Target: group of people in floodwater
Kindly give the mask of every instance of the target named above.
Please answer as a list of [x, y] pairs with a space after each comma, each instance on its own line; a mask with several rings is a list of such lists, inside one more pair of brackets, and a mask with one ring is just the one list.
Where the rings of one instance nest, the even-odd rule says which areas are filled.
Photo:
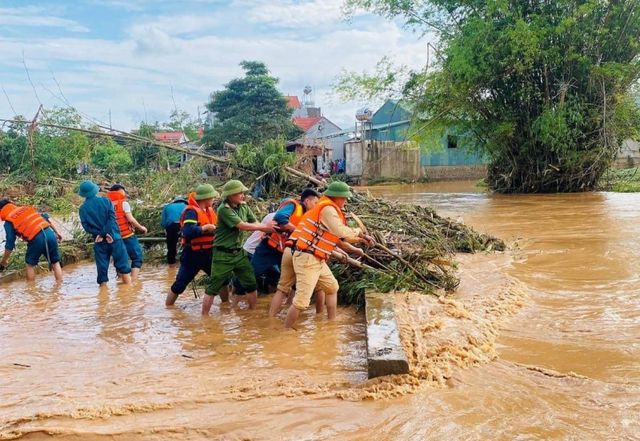
[[[338, 284], [327, 263], [331, 257], [343, 258], [349, 253], [363, 257], [364, 251], [354, 245], [360, 243], [373, 244], [373, 239], [360, 229], [348, 226], [343, 207], [352, 195], [349, 185], [342, 182], [332, 182], [322, 194], [311, 188], [304, 189], [298, 198], [284, 199], [275, 212], [270, 213], [259, 222], [245, 201], [247, 189], [239, 180], [230, 180], [223, 186], [221, 196], [211, 184], [202, 184], [186, 197], [177, 197], [162, 209], [162, 225], [166, 232], [167, 262], [171, 267], [176, 265], [178, 243], [181, 243], [180, 267], [165, 300], [166, 306], [172, 306], [201, 270], [209, 276], [202, 302], [202, 315], [209, 315], [215, 295], [237, 307], [241, 301], [253, 310], [257, 303], [257, 292], [274, 292], [268, 314], [275, 317], [285, 304], [289, 306], [285, 320], [285, 327], [293, 327], [301, 311], [307, 309], [315, 295], [316, 313], [326, 309], [329, 320], [336, 316]], [[133, 216], [124, 185], [115, 184], [101, 197], [98, 185], [88, 180], [80, 184], [78, 192], [85, 200], [78, 210], [83, 229], [92, 236], [98, 284], [105, 285], [108, 281], [108, 271], [111, 260], [122, 283], [128, 284], [137, 279], [143, 262], [143, 253], [135, 232], [147, 233], [147, 229]], [[39, 260], [44, 255], [57, 280], [63, 280], [58, 243], [62, 236], [47, 214], [38, 212], [34, 207], [18, 205], [8, 199], [0, 199], [0, 220], [4, 221], [6, 237], [5, 251], [0, 263], [0, 272], [6, 268], [18, 236], [27, 242], [26, 262], [27, 280], [33, 280]], [[253, 232], [243, 243], [243, 232]]]

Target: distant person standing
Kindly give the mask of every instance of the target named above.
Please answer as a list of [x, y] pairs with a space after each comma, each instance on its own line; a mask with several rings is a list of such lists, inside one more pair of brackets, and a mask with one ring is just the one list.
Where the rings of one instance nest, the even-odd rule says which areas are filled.
[[177, 246], [180, 236], [180, 219], [184, 210], [187, 205], [186, 199], [182, 196], [177, 196], [173, 201], [165, 206], [162, 211], [161, 225], [165, 229], [166, 235], [167, 255], [166, 253], [167, 264], [171, 267], [175, 267], [176, 263], [177, 250]]
[[10, 256], [15, 248], [16, 237], [20, 237], [28, 243], [25, 258], [27, 280], [32, 282], [35, 278], [35, 268], [38, 264], [41, 256], [45, 256], [58, 282], [62, 281], [62, 272], [60, 264], [60, 255], [57, 241], [62, 239], [61, 234], [50, 221], [47, 214], [38, 212], [35, 208], [27, 206], [19, 206], [6, 199], [1, 199], [0, 204], [0, 220], [4, 221], [4, 225], [6, 240], [4, 255], [0, 261], [0, 272], [8, 266]]
[[116, 218], [116, 222], [120, 229], [120, 233], [128, 255], [131, 262], [131, 275], [132, 281], [136, 280], [142, 266], [143, 260], [143, 253], [139, 242], [135, 234], [136, 229], [144, 234], [147, 234], [147, 228], [139, 223], [132, 214], [131, 206], [126, 199], [126, 194], [125, 187], [120, 184], [114, 184], [107, 193], [107, 197], [113, 202]]
[[116, 221], [115, 209], [110, 199], [98, 196], [99, 188], [94, 182], [88, 180], [81, 183], [78, 194], [85, 198], [85, 202], [80, 206], [79, 215], [83, 229], [94, 238], [94, 252], [97, 270], [97, 283], [103, 287], [108, 281], [108, 270], [110, 259], [112, 258], [117, 271], [120, 275], [124, 284], [131, 284], [131, 269], [128, 259], [127, 251], [121, 237], [120, 229]]

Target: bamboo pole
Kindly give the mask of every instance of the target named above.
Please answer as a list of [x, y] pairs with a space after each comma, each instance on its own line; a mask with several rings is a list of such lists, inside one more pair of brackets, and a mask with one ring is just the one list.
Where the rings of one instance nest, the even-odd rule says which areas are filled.
[[[417, 276], [425, 282], [433, 286], [437, 286], [425, 276], [416, 268], [408, 261], [398, 254], [378, 242], [374, 243], [374, 247], [380, 249], [401, 262], [414, 272], [416, 276]], [[354, 213], [350, 213], [350, 215], [356, 222], [358, 224], [365, 234], [368, 234], [368, 230], [366, 226], [358, 216]]]
[[[108, 129], [116, 133], [110, 133], [91, 129], [71, 127], [54, 124], [38, 122], [38, 125], [41, 126], [80, 132], [100, 136], [106, 136], [129, 139], [133, 141], [144, 142], [161, 147], [190, 155], [199, 157], [223, 164], [228, 165], [229, 161], [225, 159], [221, 158], [201, 152], [178, 146], [161, 142], [153, 139], [144, 137], [113, 129]], [[0, 119], [3, 122], [24, 124], [29, 122], [11, 119]]]
[[[101, 136], [118, 137], [140, 142], [144, 142], [171, 150], [202, 158], [225, 165], [229, 165], [230, 161], [226, 159], [198, 151], [191, 150], [187, 148], [161, 142], [153, 139], [98, 125], [99, 127], [114, 133], [105, 132], [83, 128], [71, 127], [48, 123], [37, 123], [41, 126], [81, 132]], [[326, 187], [326, 183], [312, 176], [288, 166], [285, 166], [285, 170], [290, 174], [307, 180], [320, 188]], [[20, 120], [10, 119], [0, 119], [3, 122], [23, 124], [28, 122]], [[237, 146], [231, 143], [225, 142], [225, 146], [229, 148], [237, 148]]]
[[345, 254], [338, 252], [334, 250], [331, 255], [335, 259], [341, 262], [346, 263], [357, 268], [362, 269], [376, 270], [376, 268], [370, 266], [352, 258]]
[[427, 278], [416, 268], [408, 261], [398, 254], [394, 252], [385, 246], [379, 243], [377, 243], [373, 246], [385, 252], [391, 256], [397, 259], [409, 268], [421, 279], [425, 282], [433, 286], [437, 287], [439, 286]]

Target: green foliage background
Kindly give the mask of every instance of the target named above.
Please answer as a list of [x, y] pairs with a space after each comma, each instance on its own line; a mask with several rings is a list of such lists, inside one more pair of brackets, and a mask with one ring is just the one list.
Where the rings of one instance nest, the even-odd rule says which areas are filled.
[[490, 161], [488, 177], [489, 188], [502, 192], [541, 192], [590, 190], [596, 187], [601, 176], [610, 166], [625, 138], [638, 138], [640, 117], [632, 88], [640, 77], [640, 5], [639, 1], [569, 0], [543, 1], [523, 0], [434, 0], [430, 1], [364, 0], [348, 0], [347, 10], [365, 8], [393, 20], [403, 19], [406, 26], [422, 34], [436, 37], [440, 42], [431, 63], [422, 70], [389, 77], [390, 69], [379, 65], [376, 74], [368, 77], [356, 74], [346, 74], [338, 84], [338, 92], [361, 89], [364, 96], [373, 91], [397, 89], [404, 99], [415, 104], [414, 134], [424, 137], [452, 126], [472, 135], [475, 146], [487, 155]]

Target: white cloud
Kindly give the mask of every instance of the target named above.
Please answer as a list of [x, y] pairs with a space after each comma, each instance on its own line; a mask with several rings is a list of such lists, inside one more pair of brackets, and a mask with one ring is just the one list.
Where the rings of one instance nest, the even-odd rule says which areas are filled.
[[279, 2], [268, 2], [260, 1], [254, 2], [248, 1], [244, 1], [245, 6], [249, 8], [248, 17], [250, 22], [257, 23], [266, 24], [278, 27], [291, 28], [301, 28], [305, 27], [314, 28], [320, 25], [339, 22], [342, 18], [342, 0], [318, 0], [290, 1], [286, 0]]
[[124, 0], [93, 0], [89, 3], [99, 6], [104, 7], [110, 7], [121, 10], [130, 11], [128, 12], [140, 11], [144, 9], [144, 5], [141, 0], [136, 1]]
[[74, 32], [89, 32], [88, 28], [75, 21], [51, 15], [45, 8], [30, 6], [17, 8], [0, 8], [0, 25], [11, 26], [49, 27], [63, 28], [63, 29]]
[[168, 15], [156, 17], [138, 21], [130, 29], [131, 35], [137, 35], [151, 28], [154, 28], [162, 31], [168, 35], [175, 36], [179, 36], [215, 30], [215, 26], [219, 24], [219, 18], [214, 14], [203, 14], [199, 15]]
[[[117, 40], [81, 38], [30, 38], [0, 39], [0, 71], [11, 71], [11, 80], [3, 75], [3, 83], [17, 111], [31, 116], [38, 107], [21, 65], [23, 49], [34, 82], [45, 105], [63, 104], [41, 88], [41, 83], [57, 93], [57, 87], [51, 78], [50, 67], [70, 102], [80, 110], [105, 121], [111, 108], [114, 127], [125, 129], [133, 128], [144, 116], [143, 99], [151, 120], [155, 117], [166, 118], [173, 107], [171, 87], [178, 106], [195, 115], [197, 106], [203, 106], [211, 92], [218, 89], [242, 72], [237, 63], [245, 59], [262, 60], [281, 81], [279, 86], [283, 92], [300, 95], [305, 84], [314, 87], [316, 100], [328, 118], [341, 125], [350, 127], [355, 111], [362, 103], [343, 103], [328, 99], [331, 84], [343, 68], [360, 71], [373, 68], [381, 56], [390, 55], [400, 63], [415, 67], [424, 64], [426, 42], [419, 41], [396, 25], [380, 19], [375, 24], [358, 28], [338, 23], [334, 26], [314, 27], [314, 38], [307, 38], [307, 30], [291, 31], [286, 35], [261, 33], [247, 25], [245, 31], [231, 35], [215, 27], [226, 22], [241, 23], [239, 18], [213, 14], [202, 16], [202, 21], [193, 15], [184, 15], [135, 18], [136, 24], [125, 30], [123, 39]], [[10, 111], [5, 99], [0, 96], [0, 115], [8, 115]], [[282, 1], [271, 5], [278, 7], [290, 4]]]
[[206, 14], [204, 15], [181, 15], [161, 16], [137, 21], [129, 30], [129, 34], [134, 41], [138, 52], [153, 54], [161, 54], [176, 50], [179, 42], [175, 37], [182, 37], [207, 31], [212, 31], [219, 22], [219, 20], [214, 14]]

